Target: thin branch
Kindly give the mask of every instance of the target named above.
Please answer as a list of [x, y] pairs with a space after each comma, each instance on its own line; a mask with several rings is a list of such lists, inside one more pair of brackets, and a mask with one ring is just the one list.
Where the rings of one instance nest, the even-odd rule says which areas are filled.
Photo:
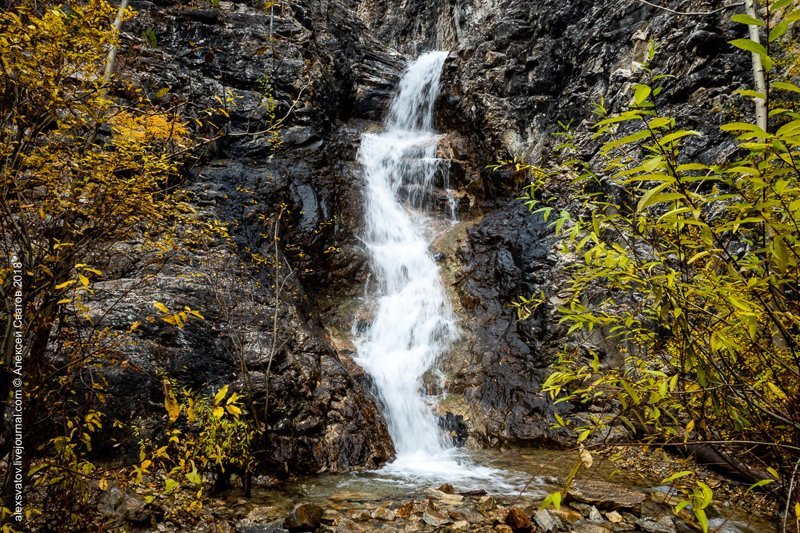
[[[111, 45], [106, 61], [103, 79], [103, 87], [107, 86], [110, 81], [114, 68], [118, 47], [115, 43]], [[121, 0], [118, 12], [115, 20], [113, 26], [114, 35], [118, 37], [120, 33], [124, 17], [125, 12], [128, 6], [129, 0]]]
[[725, 5], [715, 10], [704, 12], [689, 12], [679, 11], [666, 7], [658, 5], [647, 0], [637, 0], [637, 1], [650, 6], [670, 13], [675, 15], [684, 16], [709, 16], [732, 8], [744, 6], [744, 3], [737, 3]]

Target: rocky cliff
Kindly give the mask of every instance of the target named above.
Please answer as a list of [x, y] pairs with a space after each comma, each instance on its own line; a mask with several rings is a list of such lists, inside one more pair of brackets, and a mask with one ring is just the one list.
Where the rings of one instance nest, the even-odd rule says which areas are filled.
[[[552, 312], [565, 259], [558, 254], [551, 228], [517, 201], [522, 177], [486, 167], [509, 155], [544, 161], [559, 120], [579, 125], [590, 119], [591, 103], [601, 98], [614, 110], [628, 102], [630, 86], [642, 79], [641, 62], [651, 36], [660, 48], [654, 67], [673, 74], [663, 97], [681, 123], [707, 134], [689, 145], [693, 155], [710, 162], [726, 156], [732, 148], [716, 133], [721, 111], [748, 105], [729, 101], [730, 87], [744, 82], [748, 66], [744, 57], [728, 53], [726, 41], [739, 35], [724, 13], [682, 16], [633, 0], [608, 3], [504, 0], [293, 0], [268, 8], [246, 1], [193, 5], [169, 0], [131, 2], [140, 14], [125, 25], [121, 67], [135, 88], [189, 111], [223, 102], [229, 116], [224, 122], [225, 135], [209, 144], [188, 173], [187, 193], [203, 217], [227, 223], [232, 236], [200, 249], [184, 246], [184, 254], [139, 290], [137, 282], [149, 272], [147, 258], [123, 261], [97, 297], [110, 303], [121, 294], [136, 294], [106, 320], [118, 331], [151, 311], [151, 301], [175, 302], [201, 310], [206, 317], [179, 331], [147, 323], [127, 353], [129, 364], [107, 373], [115, 395], [113, 416], [153, 427], [161, 416], [159, 371], [166, 371], [186, 386], [209, 391], [227, 382], [249, 391], [258, 406], [271, 397], [261, 463], [265, 471], [279, 476], [377, 466], [392, 456], [391, 442], [368, 383], [349, 360], [350, 347], [333, 333], [348, 328], [368, 272], [360, 242], [362, 194], [356, 156], [360, 134], [381, 119], [407, 57], [429, 48], [450, 49], [438, 106], [438, 127], [447, 134], [439, 156], [450, 160], [450, 181], [458, 190], [462, 222], [436, 244], [463, 322], [464, 340], [443, 365], [451, 395], [441, 409], [448, 426], [475, 445], [560, 443], [560, 435], [549, 430], [553, 407], [538, 391], [548, 365], [565, 340]], [[550, 303], [527, 322], [519, 322], [510, 303], [543, 290]], [[586, 133], [578, 137], [582, 158], [591, 162], [597, 147]], [[696, 1], [669, 6], [694, 13], [714, 10]], [[253, 257], [273, 258], [272, 268], [253, 266]], [[267, 130], [279, 121], [279, 143]]]
[[[539, 444], [560, 441], [560, 435], [549, 430], [552, 407], [537, 391], [555, 354], [569, 342], [553, 314], [566, 261], [557, 251], [551, 228], [540, 219], [527, 213], [518, 198], [525, 177], [486, 168], [499, 160], [517, 157], [530, 162], [546, 163], [560, 122], [573, 124], [582, 160], [593, 163], [598, 147], [587, 127], [592, 118], [592, 103], [602, 99], [609, 110], [621, 110], [631, 98], [631, 85], [645, 80], [646, 72], [641, 67], [651, 38], [658, 49], [652, 68], [676, 76], [666, 81], [661, 101], [682, 126], [703, 132], [688, 145], [686, 155], [707, 163], [719, 162], [732, 153], [734, 144], [716, 128], [727, 116], [750, 113], [750, 101], [730, 96], [733, 90], [746, 85], [749, 67], [747, 55], [734, 53], [726, 41], [743, 36], [745, 27], [728, 22], [732, 12], [713, 2], [656, 2], [666, 9], [635, 0], [605, 2], [493, 0], [361, 0], [356, 10], [377, 37], [410, 55], [429, 48], [450, 50], [438, 106], [439, 127], [457, 142], [445, 141], [458, 147], [463, 188], [475, 207], [463, 239], [449, 245], [448, 263], [456, 296], [462, 310], [467, 341], [447, 364], [450, 390], [455, 394], [447, 407], [463, 417], [477, 443]], [[511, 305], [519, 297], [543, 293], [548, 301], [529, 321], [519, 322]], [[619, 354], [599, 336], [590, 340], [611, 361]], [[562, 205], [573, 199], [561, 197]]]
[[[114, 310], [102, 320], [114, 330], [125, 331], [133, 321], [152, 314], [154, 301], [201, 310], [205, 320], [194, 320], [181, 330], [160, 322], [147, 322], [134, 333], [136, 343], [126, 348], [124, 365], [105, 372], [112, 392], [110, 415], [126, 423], [110, 437], [137, 446], [128, 431], [131, 423], [152, 431], [164, 417], [159, 372], [175, 377], [180, 385], [208, 393], [228, 382], [251, 398], [253, 408], [265, 410], [267, 431], [258, 447], [261, 471], [277, 477], [379, 466], [394, 454], [384, 421], [368, 388], [351, 376], [323, 329], [315, 305], [343, 279], [349, 280], [341, 290], [348, 291], [366, 270], [355, 240], [361, 223], [360, 196], [354, 161], [359, 131], [381, 116], [403, 64], [401, 56], [369, 35], [362, 22], [339, 2], [292, 1], [265, 10], [260, 3], [220, 2], [212, 6], [162, 0], [131, 2], [139, 15], [125, 25], [119, 77], [118, 92], [123, 96], [138, 90], [191, 116], [204, 108], [225, 106], [227, 118], [218, 119], [225, 132], [199, 153], [195, 167], [187, 169], [189, 201], [206, 221], [219, 220], [229, 228], [231, 238], [218, 237], [201, 247], [181, 241], [179, 254], [162, 269], [154, 271], [148, 257], [123, 258], [96, 293], [101, 307]], [[279, 142], [267, 129], [280, 126]]]

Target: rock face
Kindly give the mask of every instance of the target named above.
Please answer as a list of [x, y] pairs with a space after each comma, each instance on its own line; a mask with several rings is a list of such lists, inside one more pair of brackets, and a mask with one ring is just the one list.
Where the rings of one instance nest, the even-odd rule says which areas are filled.
[[[220, 2], [218, 7], [192, 5], [170, 0], [132, 1], [139, 15], [126, 24], [119, 65], [121, 81], [116, 89], [120, 97], [136, 96], [135, 90], [168, 106], [179, 106], [188, 117], [207, 107], [223, 107], [227, 116], [214, 119], [224, 126], [224, 135], [213, 137], [187, 174], [186, 195], [204, 220], [221, 220], [230, 229], [230, 239], [220, 235], [199, 246], [179, 241], [180, 252], [163, 268], [155, 268], [151, 257], [122, 246], [114, 270], [98, 288], [93, 309], [112, 309], [100, 322], [114, 331], [126, 331], [135, 320], [144, 323], [133, 335], [135, 342], [123, 349], [123, 365], [104, 371], [110, 389], [109, 415], [124, 422], [122, 429], [112, 430], [98, 450], [118, 458], [120, 449], [111, 447], [114, 440], [131, 444], [127, 452], [135, 455], [136, 439], [127, 432], [133, 423], [148, 431], [157, 429], [164, 414], [159, 372], [165, 371], [181, 385], [207, 394], [230, 382], [266, 424], [266, 433], [257, 444], [260, 472], [276, 477], [377, 467], [392, 457], [393, 449], [384, 421], [369, 390], [351, 376], [322, 329], [314, 302], [324, 300], [325, 291], [346, 292], [360, 281], [366, 269], [356, 239], [361, 221], [359, 185], [353, 171], [359, 131], [383, 114], [403, 63], [400, 55], [368, 35], [363, 24], [337, 1], [298, 0], [264, 11], [260, 2]], [[164, 301], [172, 309], [189, 306], [205, 316], [180, 330], [160, 321], [151, 303]], [[269, 130], [277, 122], [281, 131], [276, 140]]]
[[[653, 69], [676, 76], [663, 82], [665, 89], [659, 98], [681, 126], [704, 133], [686, 145], [686, 155], [710, 164], [730, 156], [734, 145], [716, 127], [732, 115], [750, 113], [751, 102], [731, 95], [733, 90], [749, 84], [749, 56], [733, 52], [727, 41], [745, 35], [745, 27], [728, 22], [730, 11], [684, 17], [643, 3], [617, 0], [609, 2], [539, 0], [535, 2], [516, 0], [354, 0], [360, 16], [377, 36], [408, 54], [435, 47], [452, 51], [444, 69], [441, 96], [437, 105], [438, 127], [459, 141], [461, 175], [456, 183], [473, 199], [475, 219], [450, 264], [457, 303], [463, 312], [466, 341], [445, 366], [449, 374], [448, 388], [471, 407], [458, 406], [474, 442], [534, 444], [558, 442], [562, 437], [549, 430], [552, 405], [537, 393], [549, 363], [567, 340], [554, 312], [566, 260], [555, 251], [556, 242], [547, 223], [528, 214], [517, 198], [526, 178], [518, 173], [487, 170], [487, 165], [516, 156], [532, 162], [547, 162], [560, 121], [584, 130], [576, 136], [580, 159], [593, 163], [599, 147], [586, 128], [592, 120], [592, 103], [603, 99], [608, 110], [619, 111], [630, 101], [632, 85], [648, 80], [642, 67], [651, 37], [657, 46]], [[544, 295], [545, 304], [527, 322], [518, 322], [511, 304], [520, 296]], [[590, 341], [611, 361], [618, 351], [598, 335]], [[710, 10], [701, 2], [681, 3], [680, 10], [703, 13]]]
[[[554, 406], [537, 391], [563, 338], [554, 313], [565, 260], [555, 251], [556, 240], [545, 220], [530, 215], [516, 198], [525, 178], [513, 173], [487, 170], [487, 165], [512, 155], [544, 161], [559, 119], [579, 125], [590, 118], [591, 102], [604, 97], [608, 109], [617, 110], [627, 102], [632, 84], [645, 80], [641, 66], [651, 36], [660, 48], [654, 67], [678, 76], [667, 81], [663, 97], [681, 124], [707, 134], [689, 144], [690, 155], [710, 163], [726, 156], [732, 147], [714, 128], [735, 106], [720, 78], [737, 87], [747, 78], [747, 57], [728, 53], [726, 43], [742, 29], [724, 22], [725, 14], [682, 17], [636, 2], [481, 0], [292, 0], [265, 11], [259, 1], [224, 1], [204, 7], [175, 0], [131, 1], [139, 15], [125, 24], [119, 66], [129, 84], [117, 84], [117, 96], [138, 97], [136, 90], [166, 106], [180, 106], [189, 117], [204, 107], [224, 107], [227, 117], [215, 119], [226, 135], [211, 138], [188, 171], [188, 199], [206, 219], [226, 222], [232, 235], [199, 248], [182, 242], [182, 255], [165, 269], [155, 271], [146, 258], [122, 256], [97, 295], [98, 304], [109, 303], [122, 294], [136, 294], [103, 319], [112, 330], [126, 331], [132, 322], [153, 314], [152, 301], [191, 306], [206, 316], [181, 330], [148, 321], [136, 334], [136, 345], [125, 348], [125, 365], [106, 371], [112, 391], [112, 416], [153, 428], [164, 413], [157, 371], [166, 370], [184, 385], [209, 392], [227, 382], [249, 395], [268, 423], [261, 460], [263, 471], [280, 476], [378, 466], [393, 455], [391, 441], [366, 379], [356, 373], [343, 343], [331, 343], [322, 325], [347, 326], [355, 311], [342, 303], [362, 290], [368, 270], [360, 242], [362, 195], [356, 155], [360, 134], [383, 116], [405, 59], [395, 48], [411, 55], [433, 47], [451, 50], [438, 103], [438, 128], [447, 132], [439, 156], [448, 160], [465, 229], [438, 257], [449, 272], [455, 303], [463, 316], [464, 342], [443, 365], [448, 374], [448, 390], [467, 407], [443, 413], [446, 425], [459, 440], [485, 445], [554, 443], [562, 436], [549, 430]], [[519, 296], [543, 295], [545, 303], [527, 322], [519, 322], [511, 305]], [[591, 162], [598, 148], [587, 134], [577, 136], [581, 158]], [[694, 0], [680, 9], [704, 11]], [[148, 273], [154, 276], [145, 287], [136, 285]], [[270, 131], [275, 122], [281, 127], [277, 138]]]

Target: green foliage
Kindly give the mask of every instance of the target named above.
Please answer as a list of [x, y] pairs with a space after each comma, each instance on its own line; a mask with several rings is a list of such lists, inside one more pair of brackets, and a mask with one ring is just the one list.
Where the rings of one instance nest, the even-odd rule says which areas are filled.
[[[575, 429], [579, 441], [606, 434], [610, 426], [622, 425], [648, 445], [677, 446], [690, 442], [724, 443], [749, 465], [765, 464], [775, 475], [750, 487], [774, 489], [782, 499], [796, 500], [797, 493], [787, 493], [800, 455], [800, 139], [800, 106], [795, 95], [774, 106], [767, 95], [747, 90], [738, 91], [742, 96], [768, 99], [769, 131], [748, 122], [730, 122], [720, 128], [734, 136], [739, 150], [729, 163], [711, 165], [687, 159], [683, 146], [700, 132], [681, 128], [658, 104], [665, 76], [646, 69], [647, 81], [634, 86], [628, 108], [615, 114], [598, 102], [593, 136], [602, 143], [594, 165], [573, 158], [577, 150], [569, 132], [561, 133], [560, 166], [543, 168], [527, 165], [533, 179], [526, 191], [527, 205], [546, 216], [559, 212], [553, 224], [563, 241], [563, 252], [575, 258], [563, 303], [557, 310], [569, 333], [596, 331], [614, 340], [627, 357], [622, 367], [603, 367], [596, 353], [588, 362], [580, 350], [564, 351], [542, 389], [559, 400], [607, 406], [605, 410], [588, 418], [558, 421]], [[664, 481], [677, 482], [687, 495], [675, 512], [689, 506], [703, 529], [709, 528], [705, 510], [713, 499], [710, 487], [684, 471]], [[800, 16], [787, 8], [769, 21], [770, 41], [779, 41]], [[555, 179], [571, 191], [572, 205], [540, 198]], [[768, 49], [745, 38], [730, 44], [759, 55], [767, 71], [774, 67]], [[771, 92], [798, 93], [800, 89], [788, 80], [771, 82]], [[743, 14], [733, 19], [746, 25], [755, 23]]]
[[154, 28], [146, 28], [142, 33], [142, 37], [147, 43], [150, 48], [158, 48], [158, 40]]

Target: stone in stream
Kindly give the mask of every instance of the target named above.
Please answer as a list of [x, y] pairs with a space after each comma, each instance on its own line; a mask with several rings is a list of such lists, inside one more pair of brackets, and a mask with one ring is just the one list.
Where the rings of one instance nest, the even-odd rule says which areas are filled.
[[671, 517], [667, 515], [665, 515], [657, 519], [650, 517], [643, 517], [636, 521], [636, 525], [643, 531], [647, 533], [677, 533], [677, 529]]
[[410, 501], [403, 504], [395, 510], [396, 518], [407, 519], [415, 513], [415, 501]]
[[590, 480], [575, 481], [570, 487], [569, 492], [569, 496], [574, 499], [601, 509], [617, 510], [622, 509], [639, 509], [641, 505], [646, 499], [646, 494], [640, 491], [630, 489], [621, 485], [612, 483]]
[[484, 520], [484, 516], [474, 511], [467, 509], [461, 508], [457, 508], [449, 511], [449, 516], [453, 521], [458, 522], [465, 521], [471, 523], [478, 523]]
[[393, 510], [383, 507], [377, 507], [372, 513], [372, 518], [384, 521], [394, 521], [396, 518], [396, 514]]
[[437, 527], [445, 525], [451, 523], [451, 519], [446, 515], [440, 511], [433, 508], [428, 508], [423, 514], [422, 518], [425, 523], [429, 525]]
[[493, 510], [496, 506], [496, 502], [494, 498], [490, 496], [485, 496], [480, 498], [476, 504], [477, 509], [482, 512], [488, 512]]
[[314, 531], [320, 526], [323, 514], [323, 510], [319, 505], [311, 504], [299, 504], [293, 509], [283, 522], [283, 526], [292, 532]]
[[588, 521], [584, 520], [574, 524], [570, 530], [573, 533], [610, 533], [613, 531], [607, 527]]
[[511, 507], [508, 511], [504, 522], [513, 529], [514, 533], [528, 533], [533, 531], [533, 524], [525, 511], [518, 507]]
[[448, 494], [455, 494], [456, 492], [454, 488], [451, 484], [447, 483], [440, 485], [437, 490], [443, 493]]
[[361, 533], [366, 530], [361, 526], [351, 520], [347, 519], [342, 519], [336, 526], [335, 533]]
[[547, 511], [552, 515], [561, 519], [562, 523], [571, 524], [582, 520], [583, 516], [581, 513], [569, 507], [563, 507], [559, 510], [553, 510]]
[[463, 496], [457, 494], [444, 492], [434, 489], [432, 489], [427, 492], [431, 497], [435, 498], [443, 503], [447, 505], [457, 505], [463, 502], [464, 498]]
[[588, 517], [590, 521], [599, 522], [601, 523], [605, 521], [603, 517], [595, 506], [591, 506]]
[[534, 513], [534, 520], [539, 529], [545, 532], [550, 532], [555, 531], [563, 527], [561, 521], [558, 516], [545, 509], [540, 509]]

